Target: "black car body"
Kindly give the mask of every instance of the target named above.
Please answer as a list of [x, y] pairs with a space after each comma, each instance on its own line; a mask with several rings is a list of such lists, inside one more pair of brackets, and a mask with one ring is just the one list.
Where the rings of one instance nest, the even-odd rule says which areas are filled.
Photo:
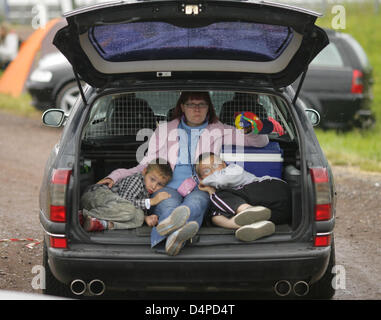
[[57, 107], [68, 113], [76, 101], [79, 96], [79, 91], [73, 70], [70, 64], [64, 56], [59, 52], [53, 52], [45, 55], [40, 59], [38, 64], [29, 77], [26, 83], [26, 87], [32, 98], [32, 105], [39, 110], [45, 111], [49, 108]]
[[[197, 5], [174, 1], [132, 1], [98, 6], [67, 15], [68, 26], [57, 32], [54, 43], [72, 64], [74, 69], [89, 85], [67, 119], [60, 110], [48, 110], [43, 117], [45, 125], [66, 124], [60, 141], [52, 151], [47, 163], [40, 193], [40, 221], [45, 232], [44, 263], [46, 270], [46, 293], [67, 295], [69, 286], [75, 294], [101, 294], [105, 289], [139, 291], [166, 290], [198, 291], [238, 289], [252, 291], [260, 289], [275, 290], [281, 296], [294, 295], [329, 298], [334, 294], [331, 269], [335, 262], [333, 231], [335, 219], [335, 194], [332, 173], [304, 109], [297, 99], [291, 85], [317, 53], [329, 43], [325, 32], [314, 25], [317, 14], [288, 6], [242, 1], [210, 1]], [[229, 122], [230, 117], [225, 117], [227, 105], [232, 106], [241, 96], [255, 97], [253, 104], [244, 108], [261, 106], [284, 127], [284, 134], [272, 133], [269, 139], [280, 147], [281, 175], [292, 187], [293, 216], [291, 224], [277, 226], [275, 235], [249, 243], [238, 242], [232, 231], [214, 227], [205, 222], [197, 235], [178, 256], [172, 257], [161, 254], [150, 248], [150, 229], [146, 226], [131, 230], [111, 230], [99, 233], [86, 233], [79, 223], [80, 197], [86, 187], [102, 178], [117, 167], [131, 168], [137, 164], [136, 151], [146, 144], [149, 137], [145, 132], [155, 129], [157, 122], [166, 120], [180, 93], [185, 90], [209, 91], [222, 122]], [[208, 43], [211, 34], [220, 35], [214, 45], [193, 45], [192, 41]], [[236, 33], [244, 26], [250, 31], [239, 40]], [[114, 41], [121, 43], [125, 35], [126, 47], [114, 46]], [[184, 35], [188, 46], [178, 45]], [[136, 37], [131, 45], [127, 40], [132, 34]], [[163, 26], [171, 32], [163, 34]], [[236, 41], [242, 41], [240, 50]], [[240, 100], [237, 109], [243, 107]]]
[[369, 62], [366, 54], [360, 44], [350, 35], [346, 33], [338, 32], [329, 29], [325, 29], [329, 37], [330, 43], [311, 63], [303, 84], [303, 88], [300, 95], [307, 105], [319, 111], [321, 118], [320, 127], [327, 129], [333, 128], [338, 129], [348, 129], [354, 127], [367, 128], [374, 124], [375, 118], [371, 110], [371, 103], [373, 98], [372, 91], [373, 78], [372, 73], [372, 68]]

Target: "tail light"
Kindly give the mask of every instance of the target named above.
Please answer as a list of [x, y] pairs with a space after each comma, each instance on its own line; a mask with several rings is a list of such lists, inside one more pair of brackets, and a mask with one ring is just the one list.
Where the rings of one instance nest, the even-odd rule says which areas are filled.
[[66, 214], [66, 193], [71, 173], [71, 170], [64, 170], [58, 169], [53, 171], [52, 178], [50, 186], [50, 220], [54, 222], [66, 222], [67, 215]]
[[330, 245], [331, 241], [331, 234], [319, 234], [319, 233], [315, 236], [314, 241], [314, 246], [317, 247], [326, 247]]
[[[315, 208], [314, 217], [316, 222], [330, 220], [332, 217], [332, 201], [330, 180], [327, 168], [323, 167], [318, 167], [314, 168], [311, 168], [310, 171], [312, 179], [315, 189]], [[314, 238], [314, 247], [326, 247], [330, 245], [331, 241], [331, 233], [317, 233]]]
[[67, 247], [67, 239], [66, 237], [62, 237], [50, 236], [50, 246], [53, 248], [62, 249], [66, 249]]
[[[66, 194], [68, 185], [70, 180], [71, 170], [63, 169], [56, 169], [53, 171], [52, 178], [50, 184], [50, 220], [53, 222], [63, 223], [67, 221], [66, 202]], [[67, 238], [63, 235], [50, 235], [50, 247], [54, 248], [63, 249], [67, 249]]]
[[327, 168], [321, 167], [317, 168], [311, 168], [310, 171], [312, 178], [313, 183], [315, 187], [315, 194], [316, 198], [315, 207], [315, 221], [323, 221], [328, 220], [332, 218], [332, 202], [330, 181]]
[[353, 69], [352, 82], [351, 93], [360, 94], [364, 93], [363, 92], [364, 87], [363, 82], [363, 73], [359, 70], [355, 69], [354, 71]]

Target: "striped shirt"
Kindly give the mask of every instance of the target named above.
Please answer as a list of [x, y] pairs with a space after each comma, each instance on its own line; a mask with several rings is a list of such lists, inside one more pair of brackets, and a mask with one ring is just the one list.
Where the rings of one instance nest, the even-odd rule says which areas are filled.
[[130, 201], [135, 207], [140, 208], [144, 210], [149, 209], [149, 195], [145, 187], [144, 182], [144, 176], [140, 173], [136, 173], [132, 175], [122, 179], [116, 183], [111, 189], [111, 191], [115, 192], [121, 197], [125, 199]]

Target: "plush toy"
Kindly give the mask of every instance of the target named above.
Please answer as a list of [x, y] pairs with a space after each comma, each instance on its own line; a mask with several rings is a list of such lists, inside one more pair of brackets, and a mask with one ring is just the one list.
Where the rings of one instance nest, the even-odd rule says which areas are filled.
[[239, 114], [238, 114], [235, 119], [235, 125], [237, 129], [244, 129], [250, 127], [252, 128], [252, 132], [256, 134], [260, 132], [261, 131], [263, 127], [263, 123], [257, 115], [251, 112], [243, 112]]

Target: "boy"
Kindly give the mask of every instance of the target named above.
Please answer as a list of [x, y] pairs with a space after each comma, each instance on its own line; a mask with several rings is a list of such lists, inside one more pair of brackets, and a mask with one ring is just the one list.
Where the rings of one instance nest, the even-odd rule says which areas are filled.
[[196, 164], [196, 171], [201, 181], [198, 189], [209, 192], [213, 207], [212, 222], [217, 225], [225, 228], [236, 229], [235, 235], [239, 240], [246, 241], [252, 241], [271, 234], [275, 232], [275, 224], [281, 224], [288, 223], [291, 210], [290, 189], [287, 183], [280, 179], [268, 176], [258, 177], [246, 171], [240, 166], [233, 164], [227, 165], [216, 155], [212, 153], [201, 154]]
[[170, 197], [167, 192], [160, 192], [154, 198], [149, 198], [153, 193], [163, 188], [172, 179], [172, 170], [169, 164], [160, 159], [155, 159], [140, 173], [136, 173], [121, 180], [116, 184], [109, 178], [102, 179], [96, 184], [91, 186], [84, 194], [81, 199], [83, 210], [84, 223], [83, 226], [86, 231], [101, 231], [109, 229], [129, 229], [142, 226], [143, 222], [152, 227], [158, 223], [158, 215], [147, 215], [147, 210], [151, 207]]

